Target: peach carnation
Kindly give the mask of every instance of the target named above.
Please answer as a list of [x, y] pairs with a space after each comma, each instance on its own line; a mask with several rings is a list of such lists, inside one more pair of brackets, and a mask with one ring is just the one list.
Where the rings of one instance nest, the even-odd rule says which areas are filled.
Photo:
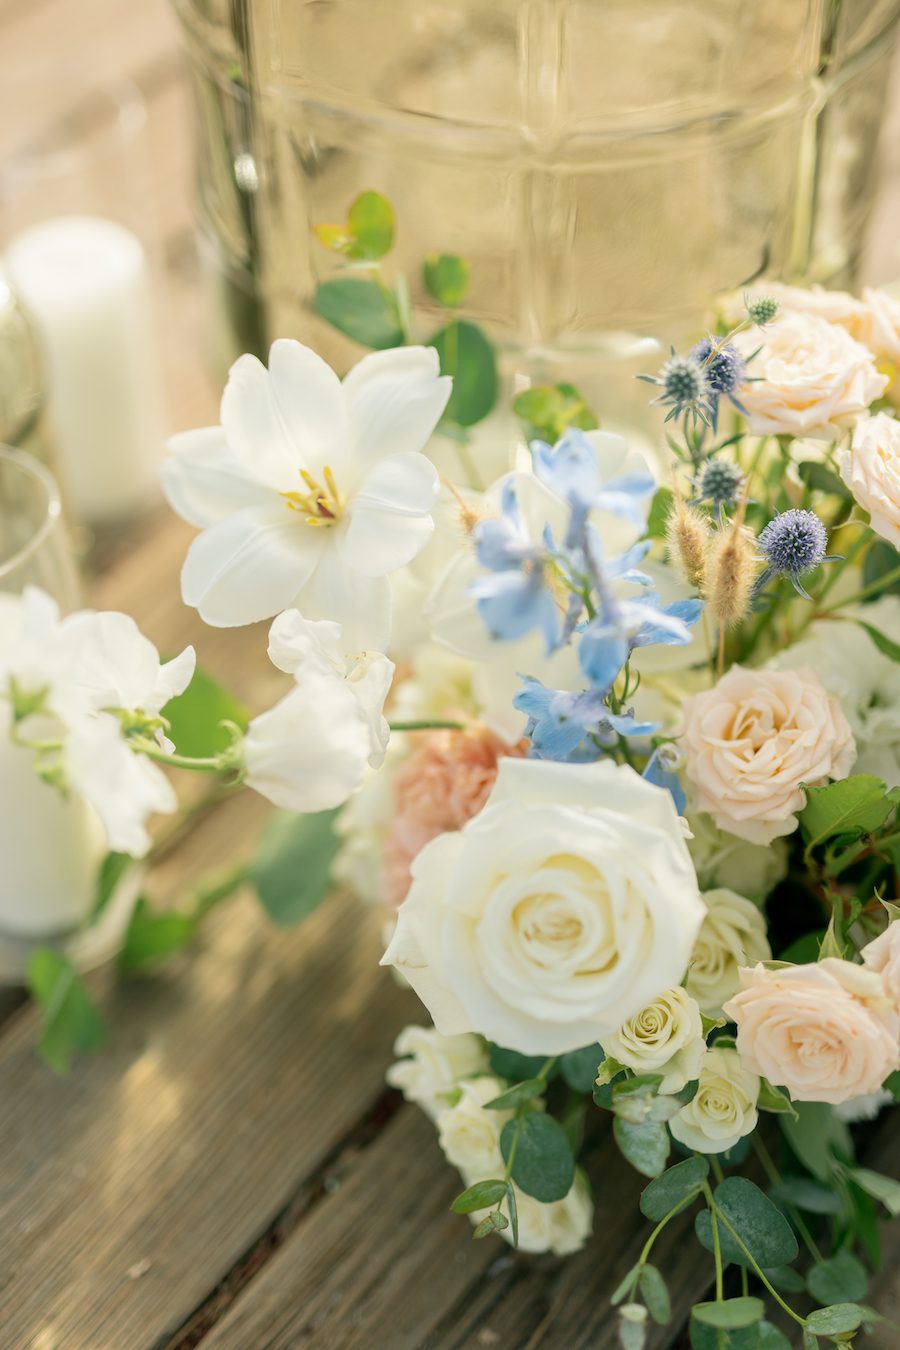
[[382, 873], [382, 892], [388, 904], [395, 908], [403, 902], [411, 884], [410, 865], [422, 848], [435, 837], [445, 832], [459, 830], [482, 809], [495, 783], [500, 758], [507, 756], [522, 757], [528, 748], [525, 741], [511, 747], [483, 726], [474, 725], [461, 731], [445, 730], [422, 734], [397, 774], [393, 785], [395, 813], [384, 846]]
[[898, 1067], [898, 1021], [878, 974], [850, 962], [831, 958], [816, 963], [786, 968], [766, 969], [762, 964], [741, 971], [741, 991], [724, 1005], [724, 1014], [737, 1024], [737, 1049], [746, 1068], [787, 1089], [794, 1100], [824, 1102], [836, 1105], [879, 1089], [886, 1078]]
[[809, 668], [788, 671], [750, 670], [735, 665], [713, 688], [685, 700], [685, 725], [681, 740], [688, 778], [694, 784], [697, 808], [710, 814], [719, 827], [755, 844], [765, 844], [796, 829], [796, 813], [805, 804], [804, 786], [846, 777], [855, 762], [856, 750], [852, 732], [837, 700], [828, 694], [817, 675]]

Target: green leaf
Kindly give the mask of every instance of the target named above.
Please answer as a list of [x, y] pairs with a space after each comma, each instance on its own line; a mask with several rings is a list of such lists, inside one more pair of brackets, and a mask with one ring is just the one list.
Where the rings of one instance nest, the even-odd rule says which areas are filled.
[[804, 1176], [783, 1175], [779, 1183], [772, 1187], [771, 1194], [776, 1201], [788, 1203], [808, 1213], [823, 1214], [832, 1214], [840, 1212], [842, 1208], [842, 1200], [833, 1188]]
[[599, 1065], [603, 1059], [603, 1052], [600, 1046], [595, 1044], [562, 1055], [559, 1060], [559, 1070], [564, 1080], [575, 1092], [587, 1094], [591, 1092], [597, 1075]]
[[[789, 1265], [798, 1255], [797, 1241], [788, 1222], [771, 1200], [752, 1182], [742, 1176], [728, 1176], [718, 1185], [714, 1193], [715, 1202], [722, 1215], [759, 1265], [763, 1267]], [[751, 1262], [723, 1224], [719, 1223], [719, 1234], [723, 1255], [727, 1261], [746, 1266]], [[699, 1240], [710, 1251], [714, 1250], [709, 1210], [698, 1213], [695, 1229]]]
[[892, 807], [884, 782], [873, 775], [855, 775], [819, 788], [806, 787], [807, 804], [798, 818], [809, 848], [813, 849], [830, 837], [851, 833], [868, 834], [878, 829], [884, 822]]
[[544, 1203], [562, 1199], [568, 1194], [574, 1179], [574, 1158], [564, 1131], [555, 1117], [542, 1113], [534, 1112], [521, 1119], [508, 1121], [501, 1134], [501, 1151], [505, 1162], [509, 1165], [513, 1140], [517, 1138], [511, 1170], [512, 1178], [523, 1192]]
[[847, 1156], [852, 1156], [852, 1143], [848, 1128], [828, 1104], [797, 1101], [795, 1107], [797, 1118], [785, 1115], [779, 1118], [780, 1128], [797, 1159], [819, 1180], [827, 1184], [833, 1180], [835, 1165], [835, 1151]]
[[451, 308], [461, 304], [469, 285], [471, 269], [469, 263], [459, 256], [446, 254], [428, 256], [423, 266], [423, 282], [428, 292], [438, 303]]
[[395, 226], [393, 210], [389, 201], [378, 192], [370, 190], [362, 193], [351, 204], [348, 214], [348, 229], [353, 241], [346, 251], [351, 258], [373, 261], [380, 259], [389, 251], [393, 243]]
[[342, 276], [320, 283], [316, 290], [313, 302], [313, 310], [334, 327], [355, 341], [366, 347], [381, 350], [402, 345], [404, 337], [395, 298], [390, 292], [382, 290], [375, 282], [367, 279]]
[[598, 427], [598, 420], [581, 393], [575, 386], [567, 383], [534, 386], [520, 393], [513, 402], [513, 411], [523, 421], [526, 440], [539, 438], [554, 444], [570, 427], [582, 430], [592, 430]]
[[763, 1318], [765, 1308], [761, 1299], [745, 1296], [722, 1300], [699, 1303], [693, 1307], [692, 1314], [698, 1321], [713, 1327], [720, 1327], [727, 1330], [753, 1326]]
[[106, 907], [126, 873], [136, 862], [130, 855], [110, 852], [105, 855], [98, 870], [93, 903], [90, 918], [91, 922], [95, 921]]
[[333, 810], [300, 817], [288, 812], [277, 812], [264, 833], [248, 870], [248, 877], [269, 917], [277, 926], [289, 926], [298, 922], [312, 912], [325, 897], [330, 886], [330, 870], [341, 842], [333, 826], [339, 811]]
[[650, 539], [659, 539], [665, 537], [667, 520], [672, 508], [674, 494], [671, 488], [661, 487], [656, 490], [652, 499], [648, 516], [647, 534]]
[[75, 1052], [95, 1050], [105, 1039], [105, 1027], [79, 976], [69, 960], [60, 953], [50, 948], [39, 948], [32, 953], [27, 963], [27, 985], [41, 1012], [42, 1032], [38, 1046], [39, 1055], [57, 1072], [66, 1073]]
[[659, 1074], [634, 1076], [616, 1085], [613, 1090], [612, 1097], [613, 1109], [616, 1115], [632, 1124], [641, 1124], [652, 1119], [652, 1106], [663, 1078]]
[[441, 374], [453, 377], [453, 389], [444, 414], [446, 421], [465, 427], [472, 426], [488, 415], [496, 403], [499, 385], [494, 348], [482, 330], [468, 321], [454, 320], [430, 339], [429, 344], [439, 352]]
[[771, 1266], [764, 1268], [766, 1276], [776, 1289], [788, 1293], [796, 1293], [805, 1292], [806, 1287], [804, 1278], [791, 1266]]
[[667, 1324], [671, 1317], [671, 1304], [667, 1285], [660, 1271], [651, 1264], [647, 1263], [642, 1266], [639, 1279], [639, 1289], [648, 1310], [654, 1321], [661, 1325]]
[[836, 913], [833, 912], [822, 938], [817, 959], [822, 960], [831, 958], [844, 959], [848, 956], [848, 949], [839, 936], [837, 930]]
[[502, 1212], [493, 1210], [480, 1221], [473, 1232], [473, 1239], [479, 1240], [487, 1237], [494, 1233], [501, 1232], [509, 1227], [509, 1222]]
[[457, 1214], [467, 1214], [489, 1207], [498, 1203], [507, 1195], [507, 1185], [504, 1179], [490, 1179], [477, 1182], [455, 1198], [450, 1209]]
[[764, 1077], [760, 1082], [760, 1089], [757, 1104], [759, 1109], [778, 1114], [786, 1113], [796, 1117], [796, 1112], [789, 1096], [784, 1090], [771, 1084]]
[[485, 1109], [496, 1110], [512, 1110], [522, 1104], [542, 1095], [546, 1089], [546, 1081], [542, 1078], [534, 1078], [514, 1085], [500, 1095], [485, 1103]]
[[761, 1338], [762, 1322], [746, 1327], [727, 1329], [708, 1325], [692, 1317], [689, 1325], [691, 1350], [761, 1350], [765, 1343]]
[[836, 473], [820, 461], [802, 461], [796, 465], [798, 474], [802, 481], [812, 489], [840, 496], [845, 499], [849, 499], [851, 494], [842, 480]]
[[900, 662], [900, 644], [893, 641], [877, 628], [857, 618], [855, 622], [865, 630], [878, 650], [895, 662]]
[[192, 915], [175, 912], [154, 912], [142, 896], [137, 902], [132, 913], [119, 958], [120, 965], [125, 969], [132, 969], [151, 961], [162, 959], [185, 947], [192, 939], [197, 929]]
[[885, 1081], [884, 1088], [892, 1094], [896, 1100], [900, 1101], [900, 1071], [896, 1071], [890, 1075]]
[[[527, 1056], [490, 1043], [489, 1048], [490, 1067], [496, 1076], [515, 1082], [532, 1080], [538, 1077], [547, 1059], [537, 1056]], [[555, 1075], [556, 1066], [546, 1077], [550, 1080]]]
[[610, 1298], [611, 1306], [615, 1307], [631, 1294], [632, 1286], [639, 1275], [640, 1271], [640, 1261], [630, 1268]]
[[883, 1205], [893, 1217], [900, 1215], [900, 1181], [866, 1168], [854, 1168], [849, 1170], [848, 1175], [860, 1188]]
[[[863, 567], [863, 582], [865, 588], [876, 585], [883, 578], [896, 571], [899, 561], [897, 549], [885, 541], [875, 540], [866, 551]], [[872, 602], [883, 594], [900, 594], [900, 578], [895, 578], [866, 598]]]
[[864, 1266], [851, 1252], [845, 1249], [813, 1266], [807, 1274], [807, 1289], [816, 1302], [824, 1305], [856, 1301], [865, 1296], [868, 1285], [868, 1277]]
[[709, 1173], [709, 1164], [705, 1157], [698, 1155], [670, 1167], [648, 1185], [641, 1195], [640, 1204], [641, 1211], [650, 1222], [658, 1223], [677, 1207], [683, 1208], [696, 1197]]
[[833, 1336], [854, 1331], [863, 1324], [865, 1311], [853, 1302], [843, 1302], [811, 1312], [806, 1319], [808, 1329], [818, 1336]]
[[791, 1350], [790, 1342], [784, 1334], [776, 1327], [767, 1321], [762, 1321], [756, 1329], [759, 1340], [755, 1350]]
[[164, 707], [163, 716], [169, 721], [169, 735], [179, 754], [198, 758], [212, 756], [227, 748], [231, 740], [228, 730], [222, 726], [223, 722], [232, 722], [245, 730], [249, 719], [247, 711], [220, 683], [198, 667], [187, 689]]
[[657, 1177], [664, 1171], [670, 1150], [670, 1137], [664, 1124], [652, 1121], [641, 1124], [635, 1124], [617, 1116], [613, 1124], [614, 1137], [621, 1152], [628, 1162], [643, 1175], [653, 1178]]

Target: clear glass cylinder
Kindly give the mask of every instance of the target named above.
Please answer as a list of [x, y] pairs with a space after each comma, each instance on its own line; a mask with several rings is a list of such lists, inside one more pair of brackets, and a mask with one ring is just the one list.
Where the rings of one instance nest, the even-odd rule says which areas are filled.
[[440, 320], [418, 278], [427, 252], [459, 253], [471, 262], [472, 280], [465, 307], [502, 345], [509, 379], [571, 379], [606, 407], [611, 398], [628, 419], [644, 404], [628, 376], [647, 366], [649, 340], [680, 342], [700, 328], [711, 296], [742, 287], [759, 275], [842, 284], [853, 278], [874, 193], [877, 139], [900, 0], [626, 0], [196, 0], [175, 0], [192, 56], [198, 109], [198, 216], [203, 249], [215, 281], [227, 355], [264, 348], [274, 335], [299, 336], [345, 367], [360, 351], [311, 312], [314, 289], [340, 265], [313, 240], [314, 224], [342, 220], [353, 197], [367, 188], [383, 192], [395, 206], [399, 235], [389, 265], [411, 278], [415, 316], [426, 332]]
[[21, 634], [23, 592], [30, 586], [41, 586], [65, 612], [78, 604], [78, 586], [72, 553], [66, 536], [57, 486], [45, 466], [29, 455], [0, 446], [0, 859], [0, 982], [20, 983], [33, 950], [49, 944], [62, 950], [82, 969], [103, 959], [117, 948], [135, 897], [137, 878], [129, 874], [97, 917], [93, 915], [100, 869], [106, 853], [105, 837], [98, 818], [82, 799], [73, 794], [65, 796], [34, 773], [34, 752], [13, 743], [12, 720], [3, 668], [5, 653]]

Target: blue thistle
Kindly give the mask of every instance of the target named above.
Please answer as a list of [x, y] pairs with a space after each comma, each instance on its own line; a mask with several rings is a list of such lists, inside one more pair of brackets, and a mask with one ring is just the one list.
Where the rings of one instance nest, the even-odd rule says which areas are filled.
[[824, 562], [838, 560], [827, 555], [827, 532], [824, 524], [813, 512], [805, 509], [792, 509], [775, 516], [759, 535], [758, 546], [768, 565], [754, 587], [758, 591], [774, 576], [787, 576], [798, 594], [807, 599], [811, 599], [798, 579]]
[[772, 322], [778, 315], [780, 308], [779, 303], [774, 297], [763, 295], [758, 297], [752, 298], [745, 296], [745, 301], [748, 317], [752, 323], [759, 327], [764, 327]]
[[709, 459], [702, 470], [697, 485], [697, 496], [695, 501], [707, 501], [720, 511], [734, 505], [740, 494], [744, 481], [744, 474], [738, 465], [730, 461], [722, 459]]
[[712, 426], [715, 431], [718, 414], [718, 404], [720, 397], [727, 397], [740, 412], [746, 415], [746, 411], [736, 397], [736, 392], [746, 381], [746, 362], [737, 348], [732, 344], [722, 342], [710, 336], [695, 345], [691, 354], [701, 365], [706, 375], [710, 391], [709, 404]]
[[673, 348], [670, 357], [661, 368], [657, 376], [642, 375], [637, 378], [661, 387], [662, 393], [654, 402], [669, 408], [666, 423], [684, 414], [709, 426], [714, 398], [706, 370], [693, 355], [678, 355]]

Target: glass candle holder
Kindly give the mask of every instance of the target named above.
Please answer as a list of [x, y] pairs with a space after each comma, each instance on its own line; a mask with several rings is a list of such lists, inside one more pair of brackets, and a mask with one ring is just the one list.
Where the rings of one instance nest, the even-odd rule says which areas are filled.
[[23, 591], [32, 584], [46, 590], [65, 611], [78, 603], [77, 577], [62, 518], [59, 493], [50, 472], [32, 456], [3, 447], [0, 451], [0, 859], [0, 983], [20, 984], [34, 949], [50, 945], [64, 952], [80, 969], [98, 963], [117, 949], [140, 883], [133, 868], [99, 914], [95, 914], [100, 870], [106, 854], [105, 836], [93, 810], [74, 793], [66, 796], [35, 774], [33, 752], [12, 743], [11, 714], [2, 676], [4, 654], [20, 633]]
[[139, 90], [128, 82], [91, 89], [76, 85], [50, 104], [46, 127], [14, 152], [0, 169], [0, 216], [8, 277], [35, 322], [42, 345], [55, 461], [71, 515], [89, 527], [109, 526], [137, 514], [158, 497], [158, 467], [166, 436], [154, 295], [161, 275], [155, 205], [145, 149], [146, 109]]

